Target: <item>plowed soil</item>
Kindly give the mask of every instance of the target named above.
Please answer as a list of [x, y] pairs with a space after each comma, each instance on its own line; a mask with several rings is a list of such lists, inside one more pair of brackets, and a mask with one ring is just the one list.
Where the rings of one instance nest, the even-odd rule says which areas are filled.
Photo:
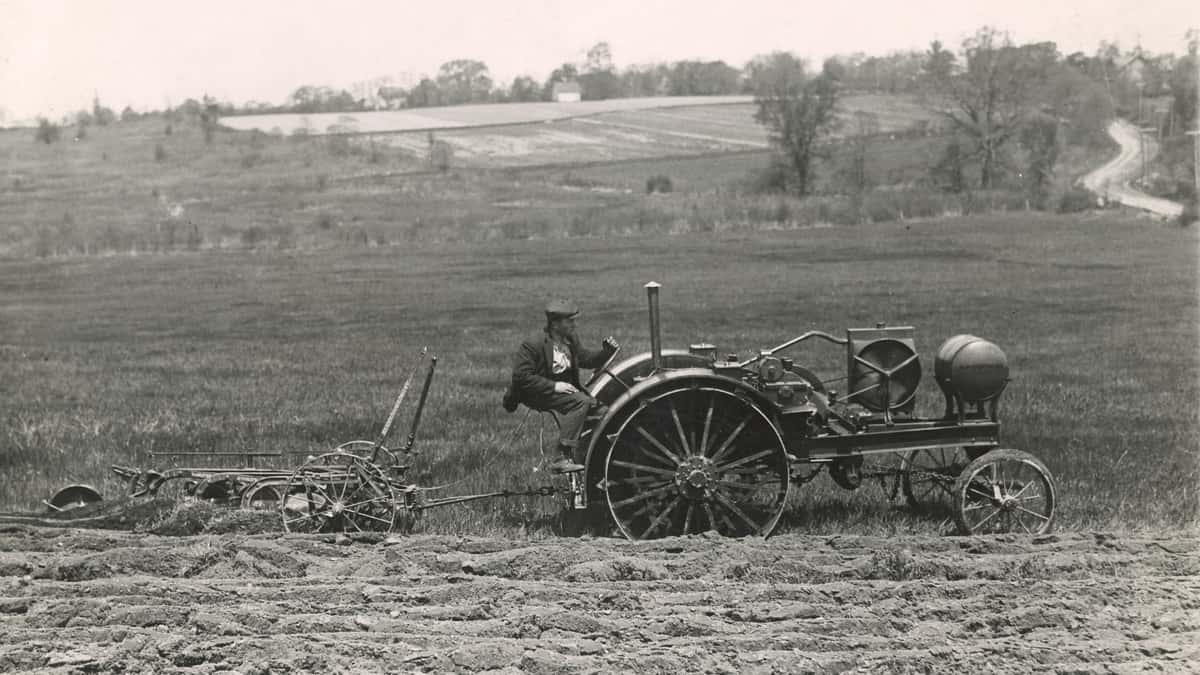
[[597, 538], [510, 540], [426, 536], [212, 535], [182, 537], [11, 524], [0, 526], [0, 671], [117, 673], [460, 672], [943, 672], [1194, 672], [1200, 669], [1200, 536], [1144, 537], [1076, 533], [1031, 537], [953, 537], [781, 536], [764, 541], [695, 536], [639, 543]]

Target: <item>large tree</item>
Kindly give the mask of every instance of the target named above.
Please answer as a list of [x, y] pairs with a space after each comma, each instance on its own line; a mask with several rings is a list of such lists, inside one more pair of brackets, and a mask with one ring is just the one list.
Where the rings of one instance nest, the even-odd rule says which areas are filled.
[[512, 102], [531, 102], [541, 100], [541, 87], [533, 78], [526, 75], [522, 75], [514, 78], [509, 91], [509, 97]]
[[958, 133], [970, 140], [971, 152], [980, 163], [980, 188], [992, 188], [1003, 160], [1004, 147], [1019, 131], [1022, 124], [1036, 107], [1038, 95], [1058, 57], [1052, 42], [1014, 47], [1007, 35], [985, 27], [963, 43], [963, 61], [959, 62], [935, 41], [927, 55], [926, 78], [931, 90], [930, 104], [933, 109], [952, 123]]
[[808, 194], [812, 186], [812, 161], [819, 153], [818, 143], [835, 128], [837, 120], [835, 113], [839, 95], [838, 66], [829, 60], [820, 74], [811, 77], [806, 71], [803, 61], [791, 53], [775, 52], [755, 59], [746, 68], [757, 108], [755, 120], [767, 127], [769, 140], [776, 154], [777, 165], [786, 172], [785, 182], [792, 191], [801, 196]]
[[441, 64], [437, 77], [437, 85], [445, 99], [445, 103], [452, 104], [483, 102], [487, 100], [492, 89], [493, 83], [488, 67], [481, 61], [466, 59], [458, 59]]

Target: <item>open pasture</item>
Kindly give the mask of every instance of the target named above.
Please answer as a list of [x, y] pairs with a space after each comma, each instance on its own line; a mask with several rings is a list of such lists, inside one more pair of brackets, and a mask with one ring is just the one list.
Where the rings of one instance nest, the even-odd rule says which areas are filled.
[[[441, 360], [418, 443], [421, 482], [462, 493], [540, 484], [538, 429], [553, 426], [536, 415], [506, 414], [499, 406], [512, 351], [521, 339], [540, 330], [542, 305], [550, 296], [574, 296], [585, 308], [581, 332], [591, 343], [612, 332], [630, 354], [649, 348], [642, 282], [663, 282], [664, 345], [672, 348], [703, 340], [745, 355], [811, 329], [834, 331], [881, 322], [914, 325], [927, 374], [941, 340], [964, 331], [995, 341], [1008, 353], [1014, 379], [1001, 406], [1006, 445], [1038, 453], [1059, 480], [1059, 528], [1157, 530], [1198, 525], [1198, 350], [1196, 233], [1112, 214], [1071, 217], [1014, 214], [794, 231], [407, 245], [306, 251], [231, 251], [4, 262], [0, 269], [0, 509], [31, 509], [63, 483], [89, 480], [115, 496], [122, 488], [108, 472], [109, 464], [170, 465], [151, 451], [285, 451], [284, 463], [378, 431], [414, 353], [427, 344]], [[874, 484], [846, 494], [823, 477], [796, 491], [781, 529], [814, 533], [941, 532], [946, 523], [891, 503]], [[430, 513], [420, 526], [432, 532], [495, 533], [546, 528], [557, 505], [551, 500], [515, 499]], [[844, 354], [831, 346], [795, 354], [797, 361], [832, 379], [844, 374]], [[940, 393], [926, 375], [917, 409], [927, 415], [940, 410]]]
[[[213, 249], [310, 249], [345, 241], [371, 245], [451, 239], [474, 240], [708, 230], [748, 226], [791, 227], [818, 222], [849, 222], [954, 211], [937, 193], [928, 205], [859, 215], [840, 203], [835, 215], [823, 204], [747, 189], [753, 174], [769, 165], [769, 152], [742, 141], [766, 136], [752, 118], [752, 106], [735, 104], [625, 113], [621, 124], [645, 127], [637, 129], [602, 124], [605, 117], [438, 133], [438, 138], [455, 146], [448, 172], [431, 171], [426, 133], [292, 138], [252, 132], [219, 131], [208, 144], [194, 120], [150, 117], [89, 129], [84, 139], [35, 144], [30, 129], [0, 131], [0, 255], [45, 257]], [[920, 182], [945, 141], [940, 137], [907, 137], [874, 139], [866, 148], [867, 172], [872, 186]], [[849, 146], [838, 145], [829, 159], [817, 162], [818, 192], [840, 191]], [[860, 97], [876, 110], [913, 110], [904, 100]], [[673, 181], [673, 193], [646, 195], [647, 180], [662, 175]], [[717, 137], [741, 139], [738, 145], [712, 141]]]
[[[477, 168], [525, 167], [552, 164], [601, 162], [768, 150], [767, 131], [754, 120], [755, 105], [747, 100], [729, 103], [647, 108], [633, 107], [555, 120], [539, 124], [516, 124], [438, 131], [434, 137], [452, 148], [454, 165]], [[837, 139], [855, 132], [854, 114], [869, 113], [878, 121], [878, 133], [886, 134], [909, 130], [932, 119], [930, 113], [910, 98], [869, 95], [849, 95], [840, 102], [842, 125], [833, 135]], [[372, 133], [370, 139], [418, 157], [428, 153], [430, 135], [427, 130], [406, 133], [398, 129], [396, 133]]]

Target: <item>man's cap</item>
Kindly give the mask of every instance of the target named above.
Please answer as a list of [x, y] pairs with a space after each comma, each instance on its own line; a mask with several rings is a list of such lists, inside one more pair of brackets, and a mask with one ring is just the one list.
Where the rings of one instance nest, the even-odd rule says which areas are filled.
[[572, 318], [579, 315], [580, 311], [576, 305], [572, 302], [564, 299], [560, 299], [549, 302], [546, 307], [545, 311], [547, 318], [551, 320], [561, 318]]

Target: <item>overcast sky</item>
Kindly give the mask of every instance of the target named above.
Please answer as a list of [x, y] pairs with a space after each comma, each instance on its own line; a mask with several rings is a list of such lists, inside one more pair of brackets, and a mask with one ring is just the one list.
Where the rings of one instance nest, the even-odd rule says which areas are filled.
[[300, 84], [348, 85], [355, 81], [387, 75], [435, 73], [440, 63], [460, 57], [484, 60], [499, 83], [525, 73], [541, 81], [563, 61], [577, 61], [596, 41], [609, 41], [616, 65], [687, 59], [721, 59], [739, 67], [756, 54], [787, 49], [812, 60], [855, 51], [880, 55], [897, 50], [923, 48], [935, 37], [954, 47], [983, 24], [1009, 31], [1016, 42], [1055, 41], [1061, 52], [1093, 51], [1102, 40], [1116, 41], [1127, 48], [1139, 43], [1152, 52], [1184, 53], [1187, 27], [1200, 27], [1200, 0], [1003, 0], [987, 2], [915, 0], [900, 1], [808, 2], [801, 0], [738, 0], [734, 2], [702, 2], [698, 0], [613, 0], [563, 3], [533, 0], [460, 1], [446, 0], [119, 0], [0, 0], [0, 107], [10, 120], [41, 114], [56, 117], [89, 106], [94, 92], [108, 107], [158, 108], [207, 94], [239, 104], [252, 99], [280, 103]]

